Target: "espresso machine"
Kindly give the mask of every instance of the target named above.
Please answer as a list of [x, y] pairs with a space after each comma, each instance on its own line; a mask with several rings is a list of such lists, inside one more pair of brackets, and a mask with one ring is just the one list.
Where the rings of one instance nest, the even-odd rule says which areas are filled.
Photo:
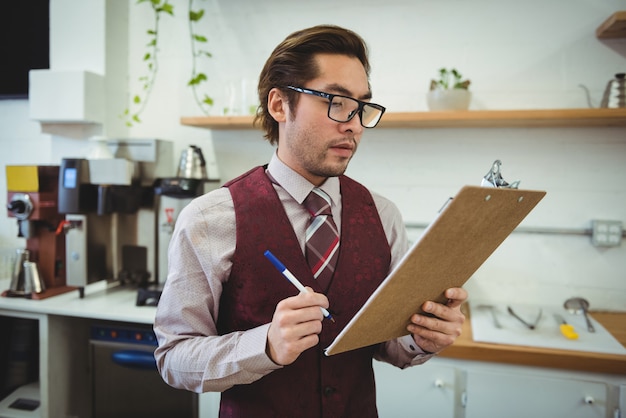
[[[58, 188], [59, 166], [51, 165], [10, 165], [6, 167], [7, 191], [7, 211], [9, 217], [16, 218], [18, 227], [17, 236], [25, 238], [26, 247], [18, 250], [17, 261], [14, 266], [11, 287], [3, 296], [20, 296], [35, 299], [42, 299], [73, 290], [66, 284], [65, 236], [60, 229], [64, 216], [58, 211]], [[24, 275], [32, 277], [28, 284], [24, 282]], [[30, 283], [34, 278], [37, 283]]]
[[64, 158], [61, 164], [59, 178], [59, 212], [65, 215], [63, 227], [66, 243], [67, 284], [77, 288], [82, 298], [87, 285], [104, 279], [111, 284], [144, 287], [155, 281], [157, 268], [156, 239], [156, 210], [153, 187], [155, 179], [173, 171], [172, 142], [155, 139], [129, 139], [125, 140], [107, 140], [106, 144], [113, 158], [92, 159], [76, 158]]

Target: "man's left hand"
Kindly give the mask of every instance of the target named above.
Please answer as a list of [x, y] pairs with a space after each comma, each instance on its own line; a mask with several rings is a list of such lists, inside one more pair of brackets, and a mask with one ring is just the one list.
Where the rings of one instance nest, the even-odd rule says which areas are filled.
[[414, 314], [411, 318], [411, 323], [407, 328], [412, 335], [415, 342], [422, 350], [432, 353], [437, 353], [454, 343], [457, 338], [461, 335], [462, 326], [465, 320], [465, 316], [461, 311], [461, 305], [468, 299], [468, 292], [461, 288], [451, 288], [446, 290], [444, 294], [448, 299], [447, 303], [443, 304], [427, 301], [422, 305], [422, 309], [426, 312], [433, 315], [433, 317], [418, 314]]

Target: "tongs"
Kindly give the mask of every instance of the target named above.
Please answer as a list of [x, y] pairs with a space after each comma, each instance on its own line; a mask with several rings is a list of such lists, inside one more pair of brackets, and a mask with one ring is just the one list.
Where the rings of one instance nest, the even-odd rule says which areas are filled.
[[510, 314], [528, 328], [528, 329], [533, 330], [535, 329], [542, 315], [542, 309], [540, 309], [537, 317], [534, 322], [535, 323], [530, 323], [526, 321], [514, 312], [512, 308], [508, 305], [507, 309]]

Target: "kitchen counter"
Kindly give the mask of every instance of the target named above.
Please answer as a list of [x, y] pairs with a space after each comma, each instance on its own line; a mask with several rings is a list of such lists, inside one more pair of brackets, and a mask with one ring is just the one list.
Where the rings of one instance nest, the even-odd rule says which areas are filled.
[[[590, 352], [551, 349], [547, 348], [477, 342], [473, 340], [471, 327], [470, 314], [466, 312], [466, 320], [463, 326], [461, 337], [456, 341], [454, 345], [443, 351], [438, 356], [463, 360], [468, 360], [560, 369], [613, 374], [626, 375], [626, 355], [609, 354]], [[592, 312], [591, 316], [605, 327], [622, 345], [626, 346], [626, 313]]]
[[[108, 285], [104, 280], [88, 285], [85, 289], [85, 296], [81, 299], [77, 290], [41, 300], [31, 300], [23, 298], [7, 297], [0, 297], [0, 313], [5, 310], [73, 317], [108, 320], [134, 323], [153, 324], [157, 308], [149, 306], [136, 306], [137, 288], [118, 285], [114, 283]], [[6, 279], [0, 279], [0, 290], [5, 290], [9, 288], [10, 280]]]
[[[622, 375], [626, 375], [626, 355], [622, 355], [577, 351], [476, 342], [472, 338], [471, 322], [468, 312], [461, 336], [454, 345], [440, 353], [439, 357], [459, 359], [571, 370]], [[85, 290], [85, 296], [82, 300], [76, 291], [41, 300], [30, 300], [19, 298], [0, 297], [0, 314], [5, 310], [73, 317], [98, 319], [147, 324], [153, 324], [156, 308], [148, 306], [135, 306], [137, 290], [129, 287], [108, 285], [102, 281], [88, 286]], [[626, 346], [626, 313], [591, 312], [592, 316], [604, 326], [621, 344]], [[9, 280], [0, 280], [0, 289], [6, 289], [9, 285]]]

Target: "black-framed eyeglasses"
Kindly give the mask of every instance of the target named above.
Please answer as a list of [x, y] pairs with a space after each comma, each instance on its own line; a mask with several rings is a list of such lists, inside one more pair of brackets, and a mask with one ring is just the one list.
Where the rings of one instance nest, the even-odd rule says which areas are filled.
[[361, 125], [366, 128], [374, 128], [380, 120], [386, 109], [380, 105], [361, 101], [351, 97], [340, 95], [332, 94], [305, 88], [290, 86], [286, 86], [286, 88], [302, 93], [316, 96], [324, 98], [329, 101], [328, 113], [327, 115], [331, 120], [342, 123], [350, 121], [357, 113], [360, 119]]

